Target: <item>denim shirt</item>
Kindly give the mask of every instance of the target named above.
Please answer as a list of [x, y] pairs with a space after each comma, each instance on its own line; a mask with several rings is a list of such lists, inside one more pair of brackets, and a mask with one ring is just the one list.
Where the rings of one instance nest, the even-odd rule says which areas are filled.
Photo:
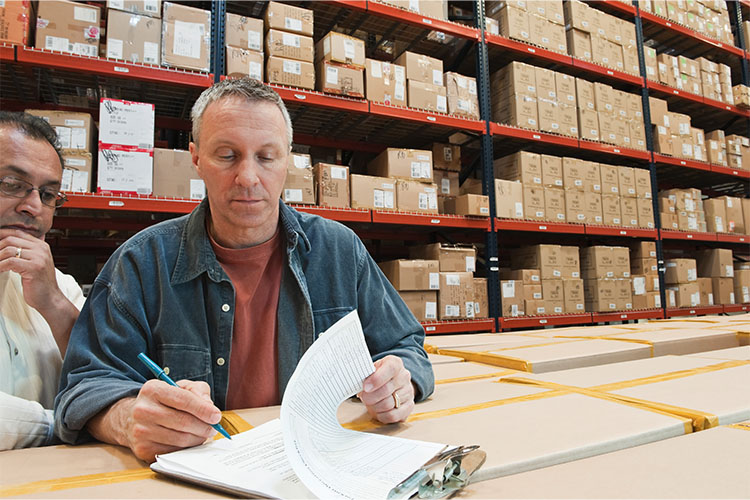
[[[115, 252], [99, 274], [71, 334], [60, 381], [60, 391], [55, 400], [55, 431], [64, 442], [74, 443], [91, 439], [84, 427], [88, 420], [120, 399], [136, 395], [144, 382], [152, 377], [136, 356], [144, 351], [161, 366], [168, 367], [170, 378], [207, 381], [216, 407], [225, 409], [229, 377], [235, 293], [234, 287], [217, 260], [205, 229], [208, 203], [205, 199], [191, 214], [149, 227], [129, 239]], [[299, 360], [319, 334], [349, 312], [357, 308], [370, 354], [376, 360], [390, 354], [401, 357], [417, 388], [416, 401], [429, 397], [434, 388], [434, 374], [423, 347], [424, 333], [421, 326], [376, 265], [355, 233], [344, 225], [317, 216], [300, 213], [280, 202], [280, 225], [286, 244], [277, 317], [278, 375], [281, 396]]]

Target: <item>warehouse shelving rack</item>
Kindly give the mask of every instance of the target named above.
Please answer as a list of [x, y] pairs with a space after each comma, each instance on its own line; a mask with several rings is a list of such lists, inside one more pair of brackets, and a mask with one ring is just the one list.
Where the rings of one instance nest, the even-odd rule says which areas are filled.
[[[644, 122], [648, 124], [648, 95], [653, 94], [678, 104], [681, 110], [699, 110], [704, 119], [723, 120], [731, 129], [750, 136], [750, 111], [693, 95], [646, 79], [642, 50], [646, 35], [666, 42], [677, 35], [691, 53], [719, 53], [748, 84], [748, 53], [744, 48], [725, 45], [663, 18], [639, 10], [636, 2], [592, 2], [592, 6], [635, 21], [640, 51], [641, 75], [635, 75], [485, 32], [483, 1], [472, 2], [476, 27], [430, 18], [373, 0], [340, 0], [304, 4], [316, 12], [316, 35], [340, 25], [354, 33], [359, 28], [408, 41], [406, 49], [442, 58], [449, 69], [476, 76], [482, 120], [472, 120], [272, 84], [287, 104], [295, 125], [295, 143], [376, 153], [388, 146], [414, 147], [428, 142], [445, 140], [450, 133], [461, 132], [474, 139], [466, 148], [470, 156], [461, 176], [463, 180], [472, 168], [481, 168], [492, 213], [495, 205], [492, 166], [496, 152], [525, 148], [650, 169], [655, 203], [659, 180], [677, 173], [681, 178], [696, 179], [730, 187], [725, 192], [749, 195], [750, 172], [653, 153], [653, 142], [647, 126], [648, 151], [644, 151], [509, 126], [491, 120], [489, 75], [491, 62], [518, 60], [641, 92], [644, 105]], [[490, 310], [490, 319], [424, 323], [427, 334], [472, 331], [493, 331], [534, 326], [581, 324], [748, 310], [746, 305], [676, 310], [667, 309], [510, 318], [500, 318], [499, 275], [499, 250], [505, 236], [534, 236], [544, 234], [622, 241], [632, 238], [655, 240], [659, 249], [660, 275], [663, 281], [663, 241], [674, 241], [747, 245], [748, 236], [661, 230], [655, 205], [656, 229], [643, 229], [533, 221], [297, 206], [301, 210], [353, 225], [366, 233], [374, 227], [404, 227], [436, 232], [444, 239], [483, 241]], [[184, 145], [189, 129], [188, 108], [202, 90], [224, 76], [224, 13], [242, 3], [221, 1], [211, 2], [213, 46], [210, 74], [58, 53], [28, 47], [0, 45], [3, 79], [37, 81], [39, 99], [57, 108], [55, 80], [72, 81], [91, 88], [122, 88], [126, 99], [157, 102], [157, 127], [178, 130]], [[184, 214], [195, 208], [196, 201], [145, 196], [111, 196], [71, 193], [63, 215], [56, 217], [55, 228], [86, 229], [88, 213], [151, 214]], [[0, 99], [5, 109], [22, 109], [34, 96], [20, 85], [10, 91], [6, 84]], [[67, 248], [96, 247], [111, 251], [118, 243], [96, 240], [71, 241], [55, 236], [53, 243]], [[113, 227], [123, 231], [140, 229], [153, 221], [112, 218]], [[730, 14], [736, 27], [743, 18], [742, 9], [750, 10], [750, 1], [730, 2]], [[462, 41], [455, 47], [442, 43], [448, 36]], [[251, 5], [255, 17], [263, 10], [262, 1]], [[175, 95], [181, 95], [181, 106], [174, 106]], [[96, 113], [94, 109], [68, 109]]]

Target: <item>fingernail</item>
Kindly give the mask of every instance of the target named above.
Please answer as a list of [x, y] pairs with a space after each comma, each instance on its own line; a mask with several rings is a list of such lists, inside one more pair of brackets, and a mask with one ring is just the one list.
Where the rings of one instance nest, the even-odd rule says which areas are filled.
[[365, 392], [370, 392], [372, 389], [372, 384], [370, 383], [365, 383], [363, 387]]

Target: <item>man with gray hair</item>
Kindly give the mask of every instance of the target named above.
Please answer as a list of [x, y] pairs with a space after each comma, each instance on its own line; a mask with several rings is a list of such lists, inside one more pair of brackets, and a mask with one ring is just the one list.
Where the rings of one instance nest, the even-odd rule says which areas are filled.
[[[417, 402], [432, 394], [434, 383], [432, 368], [422, 347], [424, 331], [351, 230], [336, 222], [295, 211], [280, 200], [292, 143], [292, 123], [281, 99], [274, 91], [253, 79], [225, 80], [204, 91], [192, 109], [193, 139], [190, 150], [195, 167], [206, 184], [207, 197], [191, 214], [150, 227], [131, 238], [114, 253], [96, 280], [73, 333], [56, 402], [56, 429], [63, 440], [74, 444], [90, 437], [130, 447], [138, 458], [153, 461], [155, 455], [199, 444], [212, 435], [221, 410], [278, 405], [299, 359], [322, 331], [356, 308], [377, 370], [365, 380], [361, 399], [372, 416], [385, 423], [405, 421]], [[143, 351], [178, 381], [179, 389], [153, 379], [136, 357]]]

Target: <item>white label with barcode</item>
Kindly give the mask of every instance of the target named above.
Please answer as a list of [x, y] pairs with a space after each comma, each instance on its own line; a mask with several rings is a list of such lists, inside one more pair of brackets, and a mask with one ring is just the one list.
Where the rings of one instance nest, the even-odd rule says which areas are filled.
[[338, 68], [331, 66], [327, 66], [326, 69], [326, 83], [330, 84], [335, 85], [338, 83]]
[[515, 283], [514, 281], [510, 281], [508, 282], [502, 283], [502, 298], [514, 298], [515, 296]]
[[86, 22], [95, 23], [97, 22], [97, 10], [89, 8], [76, 6], [74, 8], [74, 16], [75, 20]]
[[353, 41], [345, 38], [344, 43], [344, 48], [345, 58], [348, 60], [353, 60], [355, 57], [355, 45]]
[[301, 43], [301, 37], [297, 35], [288, 33], [282, 33], [282, 42], [284, 46], [288, 46], [292, 47], [299, 48]]
[[143, 52], [143, 62], [150, 64], [159, 64], [159, 44], [152, 42], [144, 41]]
[[123, 40], [108, 37], [106, 46], [107, 50], [107, 58], [122, 59], [123, 57]]
[[459, 305], [454, 305], [446, 304], [445, 309], [445, 316], [448, 317], [458, 317], [460, 314], [460, 309]]
[[346, 180], [347, 178], [347, 168], [345, 167], [339, 167], [333, 166], [330, 168], [331, 172], [331, 178], [336, 179]]
[[253, 31], [248, 29], [248, 48], [254, 50], [259, 51], [261, 50], [262, 36], [261, 32]]
[[437, 302], [428, 301], [426, 302], [425, 303], [425, 319], [437, 319]]
[[202, 200], [205, 196], [205, 182], [201, 179], [190, 179], [190, 198], [195, 199]]
[[450, 179], [444, 177], [441, 181], [441, 192], [444, 194], [450, 194]]
[[70, 141], [69, 148], [76, 149], [88, 149], [89, 146], [88, 141], [87, 132], [85, 128], [71, 128], [70, 135]]
[[443, 74], [441, 70], [434, 69], [433, 68], [432, 73], [433, 84], [437, 86], [442, 86], [443, 84]]
[[144, 0], [144, 10], [145, 12], [158, 13], [158, 1], [156, 0]]
[[291, 74], [301, 75], [301, 63], [297, 61], [283, 60], [283, 72]]
[[260, 81], [262, 80], [262, 66], [259, 62], [250, 61], [248, 68], [248, 76], [257, 80]]
[[434, 272], [430, 272], [432, 273], [429, 273], [429, 289], [433, 290], [439, 290], [440, 279], [439, 273]]
[[49, 35], [45, 37], [45, 49], [64, 52], [68, 52], [69, 42], [67, 38], [58, 37], [50, 36]]
[[466, 256], [465, 260], [466, 266], [466, 272], [473, 272], [476, 270], [475, 257], [473, 256]]
[[472, 301], [465, 302], [466, 317], [469, 318], [474, 318], [474, 302]]
[[445, 278], [446, 285], [451, 286], [460, 286], [460, 276], [457, 274], [447, 274], [446, 273]]
[[414, 178], [421, 178], [422, 176], [422, 163], [418, 161], [412, 161], [411, 164], [411, 177]]
[[198, 59], [201, 54], [201, 49], [205, 27], [203, 23], [193, 23], [176, 20], [174, 22], [174, 32], [173, 51], [174, 55]]
[[286, 202], [299, 202], [303, 201], [303, 193], [301, 189], [285, 189], [285, 195], [284, 197]]
[[446, 96], [438, 95], [437, 96], [437, 102], [436, 107], [437, 111], [442, 112], [447, 112], [447, 100]]
[[68, 127], [58, 126], [54, 126], [55, 130], [57, 134], [58, 139], [61, 148], [66, 149], [71, 149], [71, 129]]
[[302, 21], [297, 19], [286, 17], [285, 20], [285, 27], [287, 30], [298, 31], [302, 31]]

